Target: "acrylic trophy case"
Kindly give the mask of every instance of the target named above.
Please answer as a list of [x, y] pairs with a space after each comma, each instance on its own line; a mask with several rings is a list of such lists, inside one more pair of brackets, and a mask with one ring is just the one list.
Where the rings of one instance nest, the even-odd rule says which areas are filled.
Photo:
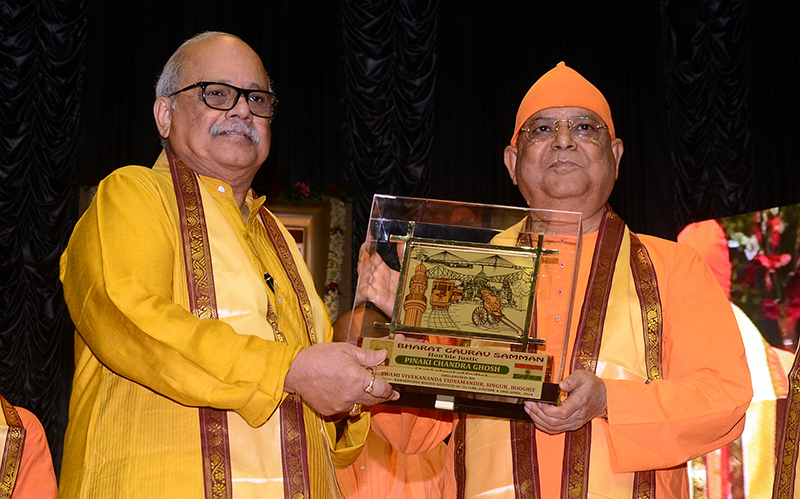
[[375, 370], [402, 394], [396, 405], [528, 420], [522, 404], [526, 399], [556, 404], [561, 400], [558, 385], [564, 374], [563, 354], [570, 325], [581, 239], [581, 219], [578, 213], [378, 195], [374, 197], [360, 266], [367, 270], [366, 260], [378, 257], [386, 264], [377, 266], [382, 277], [360, 275], [354, 311], [364, 306], [361, 328], [351, 325], [349, 341], [370, 349], [387, 349], [388, 359]]

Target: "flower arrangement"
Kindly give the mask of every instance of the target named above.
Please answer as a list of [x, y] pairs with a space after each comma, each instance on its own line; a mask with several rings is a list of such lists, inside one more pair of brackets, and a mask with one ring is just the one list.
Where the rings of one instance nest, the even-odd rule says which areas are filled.
[[798, 257], [800, 250], [800, 205], [790, 205], [727, 218], [720, 221], [729, 238], [729, 247], [732, 253], [732, 271], [731, 298], [758, 326], [769, 340], [768, 329], [770, 325], [776, 325], [780, 334], [780, 346], [791, 350], [795, 349], [797, 340], [795, 328], [800, 315], [800, 261]]
[[345, 203], [339, 199], [330, 197], [331, 209], [331, 213], [329, 249], [329, 255], [326, 273], [326, 293], [323, 299], [330, 318], [333, 322], [339, 315], [340, 294], [339, 283], [342, 277], [342, 265], [344, 257], [345, 237], [346, 209]]

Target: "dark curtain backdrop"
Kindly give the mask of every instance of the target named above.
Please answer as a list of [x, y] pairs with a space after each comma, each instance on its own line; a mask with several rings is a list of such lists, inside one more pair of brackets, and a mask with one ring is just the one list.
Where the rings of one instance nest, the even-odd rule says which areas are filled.
[[73, 190], [65, 180], [73, 176], [76, 166], [76, 151], [80, 112], [80, 91], [83, 81], [83, 60], [86, 49], [86, 2], [43, 0], [38, 2], [3, 3], [0, 7], [0, 391], [11, 403], [31, 410], [44, 425], [50, 445], [55, 451], [55, 463], [59, 465], [66, 418], [71, 372], [72, 330], [58, 279], [60, 254], [75, 222], [76, 198]]
[[[124, 164], [152, 164], [159, 150], [152, 114], [153, 86], [162, 65], [181, 41], [202, 30], [225, 30], [243, 37], [262, 56], [275, 81], [280, 100], [270, 155], [254, 185], [263, 192], [269, 183], [330, 182], [361, 187], [354, 220], [363, 224], [374, 192], [521, 206], [523, 201], [509, 179], [501, 155], [510, 138], [517, 106], [532, 82], [563, 59], [606, 94], [625, 153], [611, 203], [633, 230], [673, 238], [686, 222], [800, 202], [797, 149], [800, 73], [800, 38], [795, 35], [800, 3], [792, 0], [662, 1], [569, 2], [417, 0], [212, 2], [143, 0], [133, 3], [40, 0], [28, 3], [0, 2], [0, 193], [1, 240], [0, 388], [13, 402], [31, 406], [46, 426], [57, 460], [66, 416], [65, 388], [69, 376], [61, 361], [70, 355], [71, 336], [57, 278], [57, 258], [77, 217], [75, 197], [67, 182], [89, 182]], [[363, 239], [363, 227], [356, 227], [354, 241]]]

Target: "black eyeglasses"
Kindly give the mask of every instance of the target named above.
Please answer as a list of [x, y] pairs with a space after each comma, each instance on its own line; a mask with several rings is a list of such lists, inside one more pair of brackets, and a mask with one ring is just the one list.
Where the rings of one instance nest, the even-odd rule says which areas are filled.
[[246, 90], [225, 83], [211, 82], [198, 82], [172, 93], [168, 97], [172, 97], [179, 93], [198, 87], [202, 87], [202, 97], [206, 106], [213, 109], [227, 111], [233, 108], [239, 100], [240, 95], [244, 95], [251, 113], [256, 116], [264, 118], [270, 118], [274, 116], [275, 108], [278, 102], [277, 97], [274, 93], [262, 90]]

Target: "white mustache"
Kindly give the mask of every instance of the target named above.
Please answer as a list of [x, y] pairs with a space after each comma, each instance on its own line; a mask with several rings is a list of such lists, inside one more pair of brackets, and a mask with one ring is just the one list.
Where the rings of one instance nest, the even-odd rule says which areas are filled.
[[260, 137], [257, 131], [247, 123], [242, 121], [232, 121], [213, 125], [210, 131], [212, 135], [218, 136], [227, 133], [238, 133], [243, 134], [255, 144], [260, 143]]

